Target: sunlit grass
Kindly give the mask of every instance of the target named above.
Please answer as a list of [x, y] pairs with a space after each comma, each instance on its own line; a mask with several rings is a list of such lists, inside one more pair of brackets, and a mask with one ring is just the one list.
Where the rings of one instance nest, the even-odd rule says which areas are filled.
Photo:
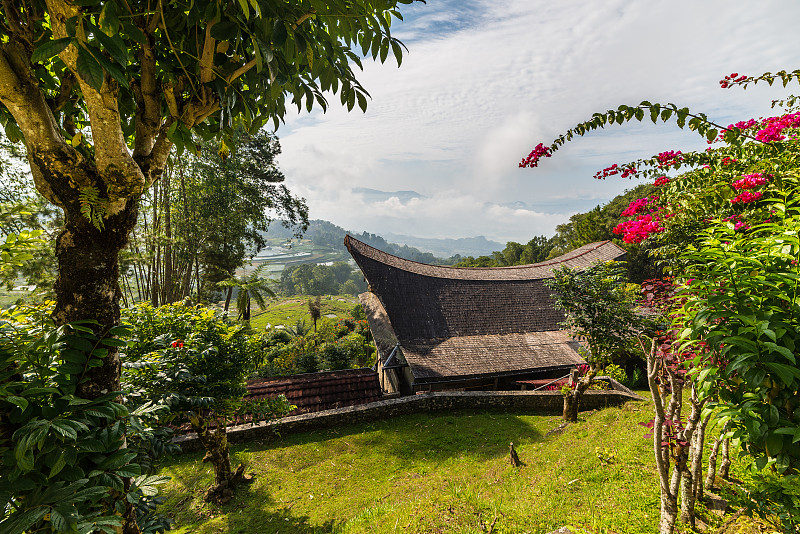
[[[308, 300], [316, 297], [299, 295], [279, 300], [269, 304], [266, 310], [260, 310], [254, 305], [252, 311], [251, 326], [257, 330], [263, 330], [268, 324], [273, 326], [280, 325], [292, 327], [299, 321], [304, 321], [308, 327], [312, 327], [313, 323], [310, 316], [307, 304]], [[357, 297], [344, 295], [340, 296], [326, 296], [321, 299], [321, 311], [323, 318], [327, 315], [335, 315], [334, 320], [351, 316], [353, 308], [358, 302]]]
[[[211, 483], [211, 467], [201, 462], [201, 454], [182, 455], [164, 467], [164, 472], [174, 477], [167, 490], [166, 510], [175, 519], [179, 532], [284, 533], [448, 533], [453, 532], [544, 533], [569, 524], [604, 532], [649, 533], [657, 530], [659, 498], [650, 441], [643, 437], [646, 430], [637, 423], [651, 419], [649, 403], [644, 402], [582, 414], [581, 421], [561, 434], [547, 437], [546, 433], [561, 424], [558, 417], [492, 413], [417, 414], [374, 423], [294, 435], [233, 447], [238, 460], [246, 462], [256, 475], [254, 484], [241, 489], [232, 502], [221, 507], [202, 502], [202, 491]], [[508, 447], [512, 440], [524, 465], [516, 469], [509, 464]]]

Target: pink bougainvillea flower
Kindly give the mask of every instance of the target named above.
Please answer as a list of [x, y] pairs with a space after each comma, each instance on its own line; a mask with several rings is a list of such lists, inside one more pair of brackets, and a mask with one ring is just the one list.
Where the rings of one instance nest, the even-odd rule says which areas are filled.
[[800, 127], [800, 112], [788, 114], [782, 116], [766, 118], [761, 125], [764, 127], [755, 134], [755, 138], [760, 141], [765, 142], [780, 141], [786, 138], [783, 134], [783, 131], [788, 128], [795, 128]]
[[551, 157], [552, 154], [550, 148], [545, 146], [543, 143], [539, 143], [530, 153], [527, 157], [523, 158], [519, 165], [520, 168], [533, 168], [538, 166], [539, 160], [543, 157]]
[[679, 163], [683, 160], [681, 151], [666, 151], [658, 154], [656, 157], [658, 159], [660, 168], [670, 167]]
[[738, 203], [745, 204], [753, 202], [758, 200], [762, 197], [762, 193], [760, 192], [743, 191], [731, 200], [732, 205]]
[[755, 173], [753, 174], [743, 175], [741, 178], [733, 182], [732, 185], [733, 188], [739, 190], [746, 189], [750, 189], [766, 184], [768, 178], [760, 173]]

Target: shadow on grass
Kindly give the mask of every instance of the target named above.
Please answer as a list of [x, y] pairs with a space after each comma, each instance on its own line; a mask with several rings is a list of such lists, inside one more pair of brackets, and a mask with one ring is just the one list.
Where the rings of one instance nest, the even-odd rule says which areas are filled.
[[269, 484], [269, 478], [262, 473], [251, 483], [238, 486], [231, 502], [221, 505], [204, 502], [203, 496], [213, 479], [209, 465], [202, 463], [202, 453], [190, 453], [170, 458], [164, 462], [162, 467], [170, 470], [171, 482], [166, 505], [177, 528], [186, 528], [185, 532], [223, 532], [233, 534], [262, 534], [266, 532], [285, 534], [320, 534], [334, 532], [336, 527], [332, 520], [319, 525], [312, 524], [308, 515], [292, 515], [293, 503], [277, 502], [267, 487], [266, 492], [263, 484]]
[[234, 450], [254, 452], [283, 449], [331, 440], [332, 453], [345, 452], [348, 447], [354, 450], [365, 448], [378, 456], [395, 458], [401, 460], [415, 460], [422, 459], [443, 461], [453, 457], [467, 456], [480, 460], [502, 457], [508, 454], [509, 443], [513, 441], [516, 445], [542, 441], [545, 433], [531, 424], [530, 419], [496, 412], [478, 412], [457, 411], [413, 414], [375, 422], [348, 425], [336, 428], [313, 431], [283, 436], [276, 436], [262, 440], [234, 445]]

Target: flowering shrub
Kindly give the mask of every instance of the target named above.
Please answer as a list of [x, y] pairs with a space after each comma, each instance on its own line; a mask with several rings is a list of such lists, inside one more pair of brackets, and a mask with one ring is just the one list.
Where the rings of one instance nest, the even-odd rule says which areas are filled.
[[[622, 105], [577, 125], [555, 139], [549, 147], [550, 154], [572, 138], [613, 123], [650, 118], [654, 123], [674, 119], [679, 127], [687, 126], [718, 146], [703, 151], [684, 154], [665, 152], [650, 158], [608, 168], [635, 168], [640, 177], [655, 177], [660, 196], [654, 204], [644, 200], [629, 207], [628, 215], [635, 218], [619, 225], [615, 231], [628, 243], [645, 242], [670, 272], [684, 279], [678, 285], [682, 300], [671, 304], [681, 312], [673, 316], [674, 326], [656, 336], [648, 363], [657, 419], [653, 429], [662, 491], [661, 532], [672, 532], [677, 516], [678, 489], [669, 487], [667, 459], [658, 450], [669, 446], [679, 478], [694, 477], [685, 467], [700, 460], [686, 456], [686, 446], [696, 430], [703, 434], [700, 414], [704, 405], [719, 409], [717, 417], [729, 423], [730, 431], [753, 460], [752, 484], [759, 489], [747, 501], [758, 513], [778, 515], [786, 532], [797, 532], [800, 507], [796, 492], [800, 478], [800, 406], [796, 392], [800, 390], [800, 373], [795, 356], [800, 345], [799, 315], [800, 213], [800, 177], [796, 169], [800, 168], [800, 112], [791, 108], [773, 118], [744, 120], [724, 127], [674, 104], [661, 105], [645, 101], [635, 106]], [[673, 413], [681, 403], [662, 404], [666, 377], [675, 396], [686, 382], [691, 385], [692, 414], [685, 422]], [[800, 80], [800, 70], [750, 77], [732, 73], [719, 82], [722, 88], [751, 83]], [[681, 493], [681, 513], [686, 521], [693, 521], [694, 489]], [[665, 168], [687, 169], [677, 176], [663, 177]], [[702, 443], [690, 446], [693, 451], [702, 451]], [[791, 106], [799, 100], [792, 96], [785, 101]], [[598, 177], [609, 175], [606, 168]]]

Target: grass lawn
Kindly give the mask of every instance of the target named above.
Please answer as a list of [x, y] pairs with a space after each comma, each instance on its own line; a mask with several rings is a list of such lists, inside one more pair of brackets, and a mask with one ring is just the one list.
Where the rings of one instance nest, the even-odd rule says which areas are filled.
[[[252, 311], [251, 324], [254, 329], [261, 330], [269, 324], [274, 325], [294, 326], [298, 320], [304, 320], [307, 326], [313, 326], [307, 304], [308, 300], [317, 297], [305, 296], [293, 296], [271, 304], [263, 311], [254, 305]], [[327, 315], [335, 315], [334, 320], [351, 316], [352, 309], [358, 302], [358, 298], [350, 295], [342, 295], [340, 296], [323, 296], [321, 302], [321, 311], [323, 318]]]
[[[294, 435], [234, 446], [235, 457], [257, 475], [253, 484], [240, 490], [231, 503], [221, 506], [204, 503], [201, 496], [212, 480], [211, 465], [202, 463], [200, 452], [179, 456], [163, 466], [162, 473], [174, 477], [164, 491], [168, 501], [161, 510], [175, 520], [178, 533], [276, 533], [544, 533], [568, 524], [606, 533], [648, 533], [657, 532], [659, 496], [650, 440], [643, 437], [647, 430], [638, 424], [651, 418], [650, 402], [631, 402], [625, 406], [581, 414], [581, 421], [557, 435], [544, 436], [561, 423], [559, 417], [490, 412], [417, 414], [374, 423]], [[516, 469], [509, 464], [508, 446], [512, 440], [524, 465]]]

